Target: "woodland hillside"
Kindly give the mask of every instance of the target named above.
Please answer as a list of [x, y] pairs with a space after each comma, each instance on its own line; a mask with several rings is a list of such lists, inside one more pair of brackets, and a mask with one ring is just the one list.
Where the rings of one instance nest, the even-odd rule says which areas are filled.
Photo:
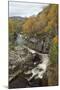
[[[19, 18], [15, 17], [13, 18], [9, 17], [9, 23], [8, 21], [9, 27], [9, 44], [12, 49], [14, 49], [14, 41], [16, 37], [16, 34], [20, 33], [21, 34], [25, 37], [28, 37], [25, 39], [29, 40], [31, 38], [35, 38], [40, 41], [42, 40], [47, 42], [49, 43], [48, 48], [49, 49], [48, 53], [50, 61], [50, 66], [49, 66], [47, 71], [48, 75], [48, 81], [49, 85], [57, 85], [58, 79], [58, 5], [56, 4], [49, 4], [48, 6], [43, 9], [43, 11], [39, 12], [35, 17], [34, 15], [27, 18], [28, 17], [23, 18], [21, 17]], [[34, 45], [30, 46], [33, 47], [33, 46]]]

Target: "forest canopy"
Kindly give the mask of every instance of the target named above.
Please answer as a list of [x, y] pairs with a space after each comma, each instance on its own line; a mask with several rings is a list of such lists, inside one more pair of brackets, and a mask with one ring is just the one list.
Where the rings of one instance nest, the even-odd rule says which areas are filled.
[[[58, 40], [57, 41], [58, 37], [58, 5], [56, 4], [50, 4], [50, 5], [45, 7], [43, 10], [44, 11], [39, 12], [36, 16], [31, 16], [27, 18], [28, 17], [26, 17], [22, 19], [15, 18], [13, 17], [9, 17], [9, 35], [11, 36], [8, 38], [12, 41], [14, 41], [13, 36], [15, 32], [20, 33], [24, 34], [22, 35], [27, 35], [29, 37], [35, 37], [40, 39], [47, 38], [48, 36], [50, 44], [51, 48], [52, 46], [51, 50], [52, 54], [54, 51], [52, 48], [54, 48], [55, 48], [56, 45]], [[57, 47], [56, 47], [55, 51], [57, 49]], [[50, 56], [53, 57], [53, 55]]]

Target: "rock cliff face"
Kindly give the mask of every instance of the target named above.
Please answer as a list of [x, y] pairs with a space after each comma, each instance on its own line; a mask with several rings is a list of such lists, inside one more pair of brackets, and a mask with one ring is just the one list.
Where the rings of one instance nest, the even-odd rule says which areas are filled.
[[49, 65], [48, 69], [47, 69], [48, 81], [48, 85], [50, 86], [54, 86], [58, 85], [58, 65]]
[[[34, 51], [29, 49], [28, 49], [23, 46], [22, 47], [20, 46], [16, 46], [14, 50], [10, 50], [9, 55], [9, 87], [12, 88], [17, 87], [15, 88], [22, 87], [20, 88], [25, 87], [32, 87], [36, 86], [35, 87], [42, 86], [46, 85], [44, 86], [48, 85], [48, 79], [46, 71], [46, 69], [48, 65], [48, 60], [49, 62], [48, 58], [48, 54], [43, 54], [39, 55], [35, 52], [36, 53], [30, 53]], [[23, 87], [21, 84], [20, 83], [24, 84], [23, 85]], [[20, 81], [21, 79], [21, 82]], [[20, 84], [20, 87], [19, 85]]]

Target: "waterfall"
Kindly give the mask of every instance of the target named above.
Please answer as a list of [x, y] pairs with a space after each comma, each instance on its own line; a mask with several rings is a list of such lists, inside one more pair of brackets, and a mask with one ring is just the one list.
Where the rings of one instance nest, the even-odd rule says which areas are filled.
[[[48, 64], [49, 64], [49, 59], [48, 54], [41, 54], [42, 58], [42, 63], [40, 63], [35, 67], [33, 69], [26, 72], [25, 73], [25, 74], [29, 74], [32, 73], [32, 74], [28, 80], [28, 81], [32, 79], [34, 76], [36, 80], [38, 78], [42, 79], [45, 72], [46, 72]], [[33, 53], [31, 49], [29, 47], [28, 50]], [[33, 51], [34, 51], [34, 50], [33, 49]], [[35, 51], [35, 53], [36, 53], [36, 52]]]
[[18, 34], [16, 41], [17, 44], [19, 45], [23, 45], [24, 41], [23, 36], [20, 34]]

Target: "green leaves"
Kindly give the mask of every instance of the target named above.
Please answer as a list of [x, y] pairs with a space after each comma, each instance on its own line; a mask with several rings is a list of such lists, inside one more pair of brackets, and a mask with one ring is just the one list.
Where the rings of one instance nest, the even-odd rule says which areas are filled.
[[50, 58], [51, 64], [57, 64], [58, 60], [58, 44], [56, 39], [58, 38], [56, 36], [52, 42], [52, 45], [50, 51]]

